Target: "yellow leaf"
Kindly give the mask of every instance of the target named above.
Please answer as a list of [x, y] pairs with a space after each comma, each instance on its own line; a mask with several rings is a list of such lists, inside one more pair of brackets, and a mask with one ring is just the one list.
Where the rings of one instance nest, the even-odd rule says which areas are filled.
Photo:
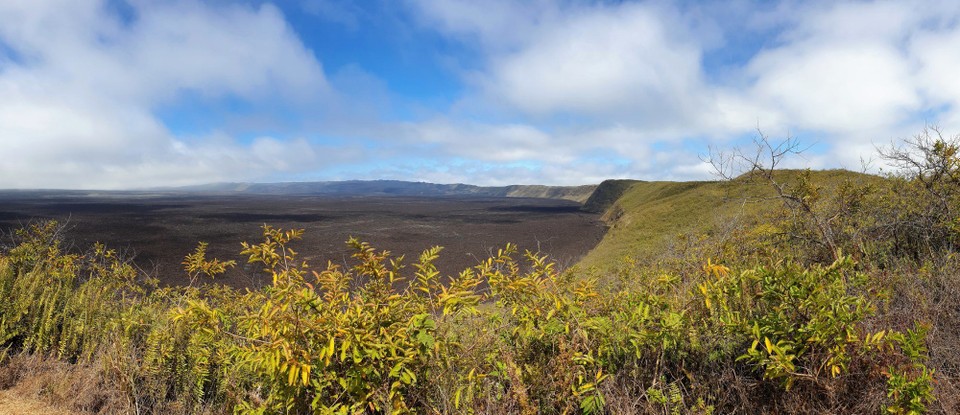
[[305, 365], [302, 367], [301, 374], [301, 380], [303, 385], [305, 386], [309, 384], [309, 377], [311, 370], [311, 366], [309, 365]]
[[346, 358], [347, 352], [349, 348], [350, 344], [350, 342], [349, 338], [345, 338], [343, 343], [341, 343], [341, 346], [340, 361], [344, 361]]
[[295, 384], [295, 380], [297, 373], [296, 366], [291, 366], [290, 368], [289, 366], [288, 377], [288, 385], [292, 386]]

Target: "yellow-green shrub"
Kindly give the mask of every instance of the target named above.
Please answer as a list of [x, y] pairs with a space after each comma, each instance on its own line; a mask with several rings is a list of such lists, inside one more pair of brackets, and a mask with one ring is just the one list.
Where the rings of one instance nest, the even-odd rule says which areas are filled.
[[[54, 225], [39, 225], [21, 234], [22, 243], [0, 255], [0, 291], [8, 300], [0, 305], [0, 348], [43, 354], [98, 364], [126, 399], [132, 413], [251, 413], [274, 414], [329, 413], [606, 413], [618, 409], [702, 413], [756, 409], [789, 410], [791, 392], [804, 386], [866, 394], [879, 387], [888, 396], [870, 408], [898, 413], [924, 412], [933, 398], [923, 330], [897, 331], [867, 326], [877, 309], [876, 284], [847, 256], [827, 266], [804, 266], [787, 260], [735, 270], [708, 260], [703, 273], [625, 266], [616, 283], [603, 288], [573, 272], [560, 273], [545, 256], [529, 252], [520, 256], [511, 244], [483, 262], [452, 277], [444, 277], [434, 265], [441, 248], [427, 249], [412, 265], [357, 240], [350, 240], [355, 264], [345, 269], [330, 263], [315, 271], [292, 249], [303, 231], [264, 227], [262, 243], [244, 244], [243, 254], [271, 275], [272, 284], [263, 290], [243, 291], [196, 282], [224, 271], [228, 263], [206, 258], [203, 243], [184, 262], [190, 284], [180, 288], [158, 288], [142, 281], [116, 254], [99, 245], [85, 256], [60, 252]], [[752, 386], [741, 396], [723, 394], [731, 383]], [[845, 407], [842, 402], [825, 400], [819, 408], [830, 411]]]

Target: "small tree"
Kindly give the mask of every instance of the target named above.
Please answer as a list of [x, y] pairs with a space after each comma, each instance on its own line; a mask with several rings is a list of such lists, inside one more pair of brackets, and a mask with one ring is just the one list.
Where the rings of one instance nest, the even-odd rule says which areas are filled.
[[896, 171], [890, 178], [898, 182], [890, 197], [893, 202], [886, 205], [886, 209], [877, 213], [882, 219], [879, 230], [898, 241], [895, 248], [918, 257], [922, 252], [933, 253], [944, 249], [954, 251], [960, 235], [960, 159], [960, 134], [947, 138], [937, 126], [928, 126], [920, 133], [900, 144], [894, 144], [877, 150], [881, 155]]
[[833, 205], [838, 209], [824, 211], [822, 202], [821, 189], [812, 182], [809, 169], [799, 175], [798, 180], [788, 180], [788, 177], [778, 173], [778, 169], [787, 157], [800, 154], [806, 150], [795, 137], [789, 136], [778, 142], [772, 140], [759, 129], [753, 140], [753, 147], [748, 149], [738, 148], [728, 151], [721, 151], [711, 148], [710, 155], [702, 159], [712, 165], [715, 174], [725, 180], [747, 179], [768, 183], [793, 219], [791, 225], [785, 232], [789, 238], [812, 243], [826, 250], [833, 261], [839, 260], [842, 256], [838, 237], [838, 225], [841, 219], [848, 210], [849, 203], [838, 203]]

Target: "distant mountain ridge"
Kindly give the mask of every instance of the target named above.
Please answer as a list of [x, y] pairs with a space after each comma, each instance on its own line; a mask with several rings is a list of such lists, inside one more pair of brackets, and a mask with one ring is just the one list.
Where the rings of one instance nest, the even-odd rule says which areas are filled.
[[412, 182], [393, 180], [375, 180], [369, 181], [352, 180], [348, 181], [255, 183], [217, 183], [164, 189], [188, 192], [264, 194], [355, 195], [430, 196], [473, 196], [496, 197], [517, 197], [561, 199], [584, 203], [596, 189], [597, 185], [567, 186], [523, 185], [497, 186], [492, 187], [463, 184], [438, 184], [423, 182]]

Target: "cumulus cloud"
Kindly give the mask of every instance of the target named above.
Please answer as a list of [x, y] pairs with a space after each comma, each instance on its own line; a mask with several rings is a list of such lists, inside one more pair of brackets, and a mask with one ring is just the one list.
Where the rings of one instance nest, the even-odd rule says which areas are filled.
[[[750, 133], [758, 126], [774, 136], [789, 133], [810, 136], [823, 150], [803, 161], [817, 166], [858, 168], [861, 157], [869, 158], [876, 144], [913, 134], [927, 121], [960, 127], [960, 84], [951, 72], [960, 64], [954, 52], [960, 49], [960, 9], [952, 2], [781, 2], [771, 6], [742, 0], [720, 12], [713, 7], [677, 2], [614, 3], [592, 2], [540, 2], [511, 8], [511, 3], [495, 2], [491, 13], [471, 12], [472, 2], [461, 0], [412, 2], [433, 29], [472, 42], [485, 57], [485, 67], [468, 75], [475, 88], [466, 100], [482, 101], [525, 114], [509, 125], [526, 124], [530, 128], [549, 132], [551, 145], [570, 146], [565, 155], [574, 158], [592, 144], [632, 161], [629, 174], [657, 177], [704, 178], [706, 172], [701, 163], [664, 164], [666, 171], [646, 170], [650, 157], [690, 157], [661, 149], [691, 140], [724, 144]], [[477, 128], [473, 120], [447, 124], [447, 136], [470, 137]], [[708, 66], [706, 55], [744, 55], [722, 67]], [[507, 22], [517, 30], [505, 30], [497, 22]]]
[[682, 30], [669, 30], [669, 25], [655, 9], [642, 5], [622, 5], [615, 10], [604, 8], [585, 11], [557, 22], [554, 27], [537, 34], [517, 52], [493, 57], [487, 89], [523, 110], [535, 113], [566, 112], [623, 116], [632, 115], [655, 121], [663, 112], [680, 113], [698, 107], [698, 87], [702, 84], [698, 45], [684, 38]]
[[[594, 183], [610, 178], [653, 178], [667, 180], [683, 180], [710, 176], [694, 147], [706, 148], [702, 142], [694, 143], [684, 140], [663, 143], [652, 140], [648, 132], [621, 125], [581, 128], [560, 128], [549, 130], [523, 123], [489, 123], [447, 118], [438, 118], [425, 121], [397, 124], [386, 128], [392, 132], [394, 155], [417, 155], [413, 163], [398, 162], [395, 167], [375, 170], [373, 175], [363, 174], [364, 179], [382, 177], [442, 182], [446, 183], [459, 182], [487, 185], [501, 185], [517, 183], [571, 185]], [[377, 153], [391, 152], [388, 145]]]
[[477, 160], [499, 162], [512, 162], [536, 159], [552, 147], [551, 136], [529, 125], [521, 124], [505, 124], [497, 125], [474, 123], [453, 123], [448, 120], [439, 119], [406, 125], [402, 132], [411, 142], [429, 146], [436, 146], [437, 150], [450, 156], [471, 158]]
[[833, 132], [858, 131], [867, 128], [893, 125], [911, 116], [921, 106], [917, 91], [907, 82], [911, 77], [909, 63], [899, 51], [888, 44], [845, 44], [816, 45], [795, 44], [762, 53], [751, 62], [748, 73], [758, 78], [751, 91], [758, 101], [778, 110], [781, 118], [802, 128]]
[[916, 83], [923, 98], [931, 107], [947, 107], [947, 123], [954, 129], [960, 127], [960, 79], [956, 75], [956, 69], [960, 67], [960, 54], [956, 53], [960, 45], [960, 26], [955, 25], [939, 30], [923, 31], [911, 37], [909, 46], [913, 56], [919, 67], [915, 75]]
[[509, 50], [542, 27], [552, 25], [554, 19], [562, 16], [559, 4], [551, 0], [535, 0], [523, 2], [517, 2], [509, 0], [491, 0], [482, 2], [454, 0], [433, 1], [429, 0], [408, 0], [409, 4], [424, 24], [466, 42], [473, 43], [490, 50]]
[[[389, 178], [494, 184], [513, 182], [579, 184], [620, 176], [650, 179], [703, 179], [711, 176], [697, 156], [709, 145], [732, 146], [759, 128], [773, 137], [791, 134], [816, 147], [802, 162], [817, 167], [858, 168], [878, 144], [917, 133], [928, 121], [941, 124], [946, 131], [960, 131], [960, 54], [960, 5], [951, 1], [760, 2], [741, 0], [719, 4], [675, 1], [621, 2], [566, 0], [509, 1], [407, 0], [402, 14], [392, 5], [383, 9], [399, 15], [370, 17], [384, 11], [337, 0], [306, 0], [296, 9], [355, 34], [371, 21], [388, 22], [399, 32], [369, 34], [429, 40], [423, 48], [437, 46], [435, 65], [444, 65], [461, 83], [436, 101], [454, 101], [450, 105], [421, 102], [403, 76], [391, 80], [382, 66], [339, 61], [329, 78], [302, 31], [295, 31], [279, 8], [268, 3], [131, 0], [129, 10], [119, 10], [109, 1], [0, 1], [0, 152], [19, 156], [0, 165], [0, 187], [124, 187], [289, 177]], [[201, 108], [239, 101], [258, 108], [210, 131], [184, 131], [159, 114], [186, 101]], [[277, 102], [302, 129], [286, 134], [261, 133], [284, 130], [264, 120]], [[308, 139], [323, 136], [324, 145]], [[270, 128], [247, 128], [262, 123]]]
[[133, 2], [131, 16], [124, 16], [103, 1], [15, 1], [0, 3], [0, 40], [11, 52], [0, 66], [0, 124], [4, 136], [0, 142], [0, 154], [15, 155], [0, 165], [0, 187], [52, 187], [115, 188], [194, 183], [241, 178], [253, 178], [270, 171], [298, 169], [303, 166], [275, 162], [277, 155], [297, 155], [301, 162], [312, 161], [309, 146], [304, 140], [285, 141], [262, 137], [245, 144], [212, 131], [208, 136], [178, 137], [156, 115], [157, 108], [174, 103], [185, 93], [211, 100], [224, 98], [254, 100], [263, 99], [309, 100], [329, 89], [320, 63], [300, 41], [274, 6], [209, 5], [196, 2]]

